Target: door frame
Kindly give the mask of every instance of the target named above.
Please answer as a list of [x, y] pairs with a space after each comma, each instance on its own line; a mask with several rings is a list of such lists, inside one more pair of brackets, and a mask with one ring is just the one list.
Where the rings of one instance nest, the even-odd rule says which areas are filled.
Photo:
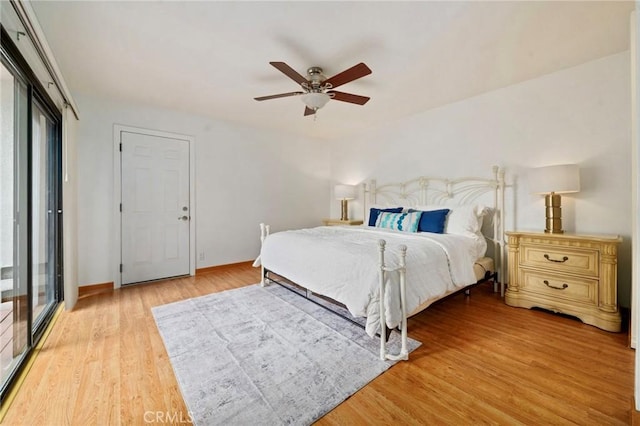
[[120, 149], [121, 135], [122, 132], [134, 133], [151, 136], [183, 140], [188, 141], [189, 153], [189, 210], [191, 219], [189, 222], [190, 239], [189, 244], [189, 273], [191, 276], [195, 275], [196, 266], [195, 243], [195, 137], [181, 134], [142, 128], [118, 124], [114, 124], [113, 133], [113, 173], [114, 181], [113, 186], [114, 190], [113, 205], [114, 241], [114, 245], [113, 249], [114, 255], [113, 267], [114, 273], [114, 288], [117, 289], [121, 287], [122, 279], [122, 275], [120, 271], [120, 267], [122, 256], [122, 248], [121, 241], [122, 227], [120, 205], [122, 201], [121, 180], [121, 173], [122, 169]]

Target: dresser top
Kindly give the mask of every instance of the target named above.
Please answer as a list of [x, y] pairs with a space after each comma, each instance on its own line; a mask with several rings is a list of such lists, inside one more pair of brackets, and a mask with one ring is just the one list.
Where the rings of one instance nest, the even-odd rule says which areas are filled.
[[523, 236], [527, 237], [540, 238], [564, 240], [581, 240], [598, 241], [610, 243], [621, 243], [623, 238], [618, 235], [604, 234], [579, 234], [571, 232], [566, 232], [561, 234], [549, 233], [538, 231], [508, 231], [505, 235], [512, 236]]

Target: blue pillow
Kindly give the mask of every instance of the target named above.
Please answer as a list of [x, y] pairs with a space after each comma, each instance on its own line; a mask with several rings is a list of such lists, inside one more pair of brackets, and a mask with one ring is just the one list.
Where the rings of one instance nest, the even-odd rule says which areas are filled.
[[400, 213], [401, 213], [403, 209], [402, 207], [398, 207], [396, 208], [384, 208], [386, 209], [371, 208], [370, 211], [368, 226], [375, 226], [379, 215], [381, 212]]
[[[447, 216], [450, 210], [448, 209], [439, 209], [441, 210], [423, 211], [418, 226], [418, 232], [444, 233], [445, 224]], [[421, 210], [419, 210], [409, 209], [409, 212], [417, 212]]]

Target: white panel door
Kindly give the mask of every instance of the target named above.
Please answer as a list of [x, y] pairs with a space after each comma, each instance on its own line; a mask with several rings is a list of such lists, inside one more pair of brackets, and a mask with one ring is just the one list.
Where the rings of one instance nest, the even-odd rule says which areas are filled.
[[189, 247], [190, 230], [189, 173], [189, 141], [122, 131], [121, 136], [122, 233], [121, 237], [122, 245], [122, 284], [127, 284], [189, 274], [190, 270]]

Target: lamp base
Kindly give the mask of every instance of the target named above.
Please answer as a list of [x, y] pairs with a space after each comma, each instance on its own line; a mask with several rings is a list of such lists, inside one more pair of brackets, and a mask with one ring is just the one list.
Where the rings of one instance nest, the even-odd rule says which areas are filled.
[[563, 234], [564, 232], [564, 230], [560, 229], [561, 230], [545, 229], [544, 231], [545, 233], [554, 234]]
[[561, 195], [553, 193], [553, 192], [545, 196], [546, 224], [545, 233], [560, 234], [564, 233], [564, 230], [562, 228], [561, 205]]
[[343, 221], [347, 221], [349, 220], [348, 215], [348, 200], [344, 199], [342, 200], [341, 201], [341, 216], [340, 220]]

